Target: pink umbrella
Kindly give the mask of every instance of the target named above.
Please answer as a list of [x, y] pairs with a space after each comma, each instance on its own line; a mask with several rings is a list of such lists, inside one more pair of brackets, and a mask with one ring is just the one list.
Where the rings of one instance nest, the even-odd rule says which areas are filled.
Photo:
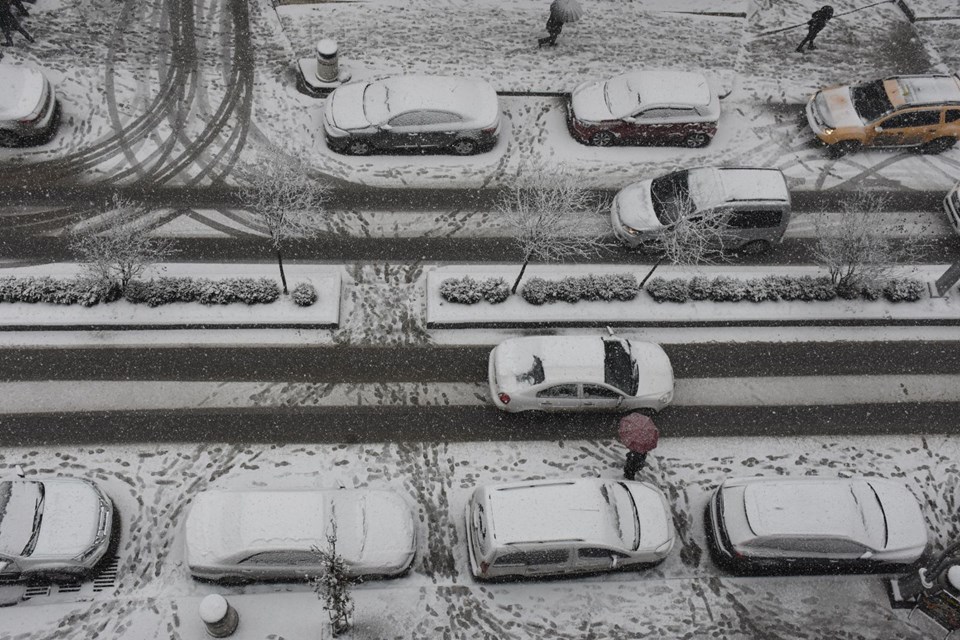
[[618, 433], [620, 440], [628, 449], [640, 453], [646, 453], [656, 448], [659, 437], [659, 431], [651, 418], [638, 412], [634, 412], [623, 417], [620, 421]]

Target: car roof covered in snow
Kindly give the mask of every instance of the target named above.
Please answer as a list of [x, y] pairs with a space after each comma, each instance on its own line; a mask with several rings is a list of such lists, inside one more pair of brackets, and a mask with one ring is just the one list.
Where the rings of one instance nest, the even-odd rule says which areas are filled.
[[795, 535], [824, 535], [843, 536], [867, 542], [866, 527], [859, 514], [864, 513], [857, 501], [866, 499], [875, 500], [867, 483], [861, 480], [826, 479], [819, 481], [807, 479], [783, 479], [746, 485], [744, 493], [744, 503], [750, 528], [760, 537], [788, 534]]
[[932, 75], [923, 75], [898, 76], [890, 79], [885, 84], [889, 98], [896, 107], [906, 106], [933, 105], [952, 103], [960, 104], [960, 77], [953, 75]]
[[617, 530], [615, 507], [604, 496], [602, 491], [605, 482], [595, 477], [573, 480], [518, 483], [489, 487], [488, 502], [490, 509], [489, 519], [494, 537], [499, 544], [519, 544], [530, 542], [569, 540], [581, 540], [598, 544], [622, 546]]
[[719, 168], [717, 173], [726, 201], [778, 200], [783, 201], [789, 201], [789, 194], [785, 178], [779, 169], [771, 168]]
[[530, 336], [505, 340], [497, 348], [497, 379], [501, 388], [508, 391], [524, 388], [543, 382], [595, 381], [602, 382], [605, 374], [603, 337], [598, 336]]
[[701, 106], [708, 105], [711, 100], [711, 93], [710, 86], [706, 78], [702, 74], [694, 72], [662, 70], [642, 70], [623, 74], [631, 89], [637, 93], [640, 104], [687, 104]]
[[499, 104], [495, 90], [485, 81], [477, 78], [448, 76], [416, 75], [402, 75], [390, 77], [373, 83], [382, 85], [387, 91], [387, 108], [391, 116], [417, 110], [433, 110], [454, 112], [470, 120], [490, 121], [495, 118], [499, 111]]

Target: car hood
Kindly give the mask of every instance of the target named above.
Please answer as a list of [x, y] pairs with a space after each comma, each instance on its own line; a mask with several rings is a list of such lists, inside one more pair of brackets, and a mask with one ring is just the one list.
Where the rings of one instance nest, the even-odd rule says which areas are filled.
[[373, 124], [366, 117], [363, 106], [363, 100], [364, 92], [369, 83], [358, 82], [344, 85], [334, 90], [327, 99], [326, 110], [327, 119], [336, 127], [343, 130], [354, 130], [367, 128]]
[[638, 395], [649, 395], [657, 397], [674, 390], [674, 374], [669, 358], [663, 349], [658, 344], [631, 341], [632, 354], [638, 364], [639, 374]]
[[416, 545], [416, 531], [412, 510], [398, 494], [387, 491], [367, 491], [361, 500], [352, 500], [343, 504], [335, 504], [338, 526], [338, 551], [346, 558], [360, 566], [368, 573], [398, 573], [408, 566], [414, 554]]
[[[643, 483], [637, 483], [627, 482], [626, 485], [636, 505], [640, 521], [640, 539], [638, 551], [654, 551], [662, 545], [675, 540], [674, 528], [668, 504], [662, 492]], [[669, 554], [670, 548], [659, 551], [663, 555]]]
[[578, 120], [589, 121], [600, 121], [617, 119], [607, 106], [603, 96], [604, 81], [595, 81], [582, 84], [575, 88], [571, 95], [571, 107], [574, 115]]
[[863, 127], [863, 122], [853, 106], [850, 87], [843, 86], [822, 90], [814, 97], [814, 104], [822, 120], [826, 126], [831, 128], [852, 127]]
[[652, 232], [663, 228], [654, 211], [651, 193], [651, 186], [652, 180], [646, 180], [630, 185], [621, 190], [616, 197], [617, 205], [621, 222], [634, 229]]
[[27, 117], [36, 110], [43, 96], [45, 82], [45, 78], [39, 70], [29, 67], [0, 64], [0, 84], [4, 89], [0, 94], [0, 119], [7, 120], [16, 120]]
[[45, 492], [43, 514], [39, 536], [32, 556], [54, 556], [71, 558], [85, 551], [95, 540], [99, 523], [100, 509], [100, 501], [98, 491], [84, 481], [44, 481]]
[[906, 551], [915, 550], [917, 559], [926, 546], [928, 539], [928, 529], [918, 502], [907, 487], [897, 482], [880, 481], [871, 479], [870, 483], [877, 494], [883, 507], [888, 529], [887, 552], [902, 550]]

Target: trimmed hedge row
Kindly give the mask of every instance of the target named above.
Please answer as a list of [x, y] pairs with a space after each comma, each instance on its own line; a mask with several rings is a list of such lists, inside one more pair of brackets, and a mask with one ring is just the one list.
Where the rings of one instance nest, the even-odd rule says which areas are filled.
[[635, 299], [640, 290], [639, 284], [633, 274], [614, 274], [592, 275], [584, 276], [572, 276], [557, 280], [546, 280], [538, 277], [530, 279], [521, 290], [522, 297], [529, 303], [537, 305], [559, 301], [574, 303], [580, 300], [597, 301], [627, 301]]
[[[265, 278], [231, 278], [220, 280], [183, 277], [163, 277], [146, 281], [131, 281], [122, 294], [118, 286], [104, 286], [91, 280], [82, 279], [60, 279], [49, 277], [1, 277], [0, 282], [0, 302], [15, 303], [36, 303], [41, 302], [65, 305], [79, 304], [88, 307], [103, 302], [112, 302], [122, 297], [133, 304], [145, 304], [152, 307], [178, 302], [196, 302], [207, 305], [222, 305], [235, 303], [256, 304], [267, 304], [276, 301], [280, 295], [280, 289], [275, 281]], [[315, 303], [318, 296], [315, 288], [309, 283], [301, 282], [292, 291], [293, 301], [300, 306], [309, 306]]]
[[892, 279], [881, 284], [853, 289], [840, 289], [827, 277], [799, 276], [769, 276], [744, 280], [725, 276], [710, 278], [698, 276], [690, 279], [675, 279], [653, 278], [646, 284], [646, 292], [658, 302], [684, 302], [688, 300], [709, 300], [715, 302], [734, 302], [744, 300], [753, 302], [772, 301], [828, 301], [836, 298], [876, 300], [882, 296], [892, 302], [911, 302], [919, 300], [927, 289], [922, 281], [910, 278]]
[[487, 278], [479, 280], [466, 276], [462, 278], [450, 278], [443, 281], [440, 286], [440, 294], [446, 301], [459, 304], [475, 304], [483, 300], [495, 305], [504, 301], [510, 296], [510, 287], [503, 278]]

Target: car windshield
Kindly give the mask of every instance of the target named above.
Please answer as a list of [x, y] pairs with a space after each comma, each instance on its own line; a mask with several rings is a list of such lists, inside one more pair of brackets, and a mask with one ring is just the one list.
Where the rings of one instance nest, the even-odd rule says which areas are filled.
[[612, 499], [615, 514], [618, 533], [625, 547], [632, 550], [638, 549], [640, 545], [640, 527], [638, 510], [632, 496], [626, 486], [619, 482], [609, 484], [610, 489], [609, 494]]
[[684, 208], [689, 206], [690, 190], [688, 179], [689, 172], [685, 170], [665, 175], [655, 179], [651, 183], [651, 198], [654, 211], [661, 224], [668, 225], [676, 222], [684, 212]]
[[626, 117], [631, 115], [637, 110], [639, 103], [639, 95], [630, 87], [626, 78], [622, 77], [610, 79], [604, 84], [603, 93], [606, 106], [613, 117], [618, 118]]
[[362, 100], [364, 115], [368, 122], [372, 124], [379, 124], [387, 121], [390, 115], [389, 102], [390, 92], [385, 83], [369, 83], [364, 90]]
[[629, 395], [635, 395], [639, 385], [639, 369], [629, 349], [629, 343], [618, 339], [604, 339], [604, 370], [605, 382]]
[[851, 100], [856, 111], [865, 122], [871, 122], [893, 111], [893, 106], [888, 97], [885, 89], [883, 79], [851, 87]]
[[0, 553], [13, 556], [30, 555], [36, 542], [42, 517], [43, 499], [43, 483], [26, 481], [0, 482]]

